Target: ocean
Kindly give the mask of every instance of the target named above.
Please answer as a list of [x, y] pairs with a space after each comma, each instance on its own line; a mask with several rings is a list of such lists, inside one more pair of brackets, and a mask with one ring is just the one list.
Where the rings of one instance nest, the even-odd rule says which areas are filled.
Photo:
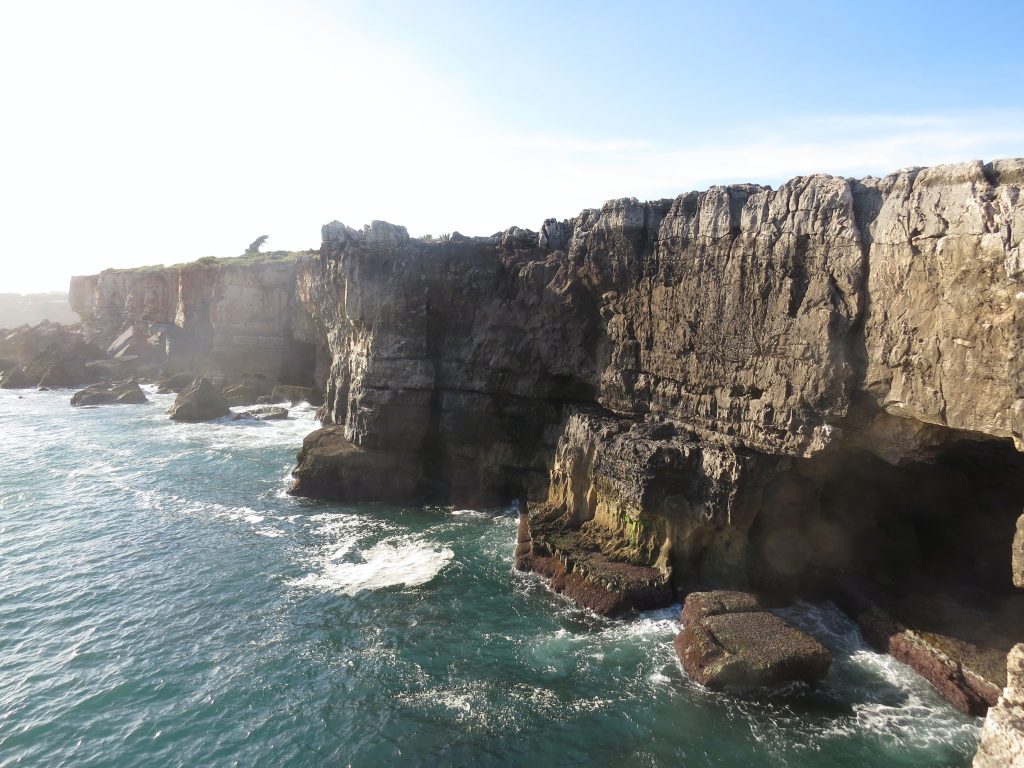
[[512, 511], [313, 502], [285, 494], [301, 437], [317, 427], [312, 408], [298, 407], [287, 422], [218, 421], [194, 426], [170, 422], [164, 412], [174, 397], [151, 393], [151, 405], [70, 408], [70, 391], [0, 391], [0, 766], [619, 766], [969, 766], [982, 721], [957, 712], [908, 668], [867, 648], [854, 625], [829, 604], [798, 604], [785, 615], [831, 648], [836, 660], [822, 686], [765, 696], [712, 693], [687, 680], [673, 653], [679, 607], [612, 620], [600, 618], [549, 592], [540, 578], [512, 570], [516, 518]]

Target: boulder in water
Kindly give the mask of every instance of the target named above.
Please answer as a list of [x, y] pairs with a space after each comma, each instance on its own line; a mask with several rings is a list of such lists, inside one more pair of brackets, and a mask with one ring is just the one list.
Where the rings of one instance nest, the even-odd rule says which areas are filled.
[[229, 405], [238, 406], [251, 405], [257, 403], [260, 393], [256, 391], [253, 387], [247, 384], [237, 384], [224, 387], [222, 393]]
[[288, 419], [289, 414], [288, 409], [281, 406], [262, 406], [238, 413], [234, 415], [234, 420], [253, 419], [261, 421]]
[[209, 379], [204, 377], [197, 379], [179, 394], [169, 412], [170, 418], [177, 421], [190, 422], [197, 422], [211, 420], [228, 415], [230, 411], [228, 404], [219, 390]]
[[681, 618], [683, 627], [675, 641], [676, 651], [687, 674], [696, 681], [711, 688], [776, 686], [795, 681], [813, 683], [825, 675], [831, 663], [831, 654], [820, 642], [767, 611], [756, 596], [743, 592], [713, 591], [691, 593], [686, 599]]
[[71, 406], [84, 406], [108, 404], [143, 404], [149, 402], [135, 379], [128, 381], [95, 384], [76, 393], [71, 399]]

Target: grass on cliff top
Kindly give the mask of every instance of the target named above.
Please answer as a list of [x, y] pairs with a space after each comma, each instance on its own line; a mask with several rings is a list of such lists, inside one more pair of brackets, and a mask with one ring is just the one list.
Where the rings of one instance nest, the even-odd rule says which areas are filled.
[[136, 272], [159, 271], [166, 269], [179, 269], [191, 266], [201, 265], [206, 266], [240, 266], [249, 265], [292, 262], [302, 255], [316, 254], [315, 249], [300, 251], [275, 251], [247, 253], [240, 256], [228, 257], [206, 256], [190, 262], [182, 262], [169, 265], [157, 264], [131, 268], [112, 269], [111, 272]]

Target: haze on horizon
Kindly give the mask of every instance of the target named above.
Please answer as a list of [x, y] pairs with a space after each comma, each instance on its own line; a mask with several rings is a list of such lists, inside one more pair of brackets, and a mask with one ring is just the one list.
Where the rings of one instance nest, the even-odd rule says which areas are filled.
[[336, 218], [356, 228], [376, 218], [406, 225], [412, 234], [487, 234], [515, 225], [536, 229], [546, 217], [569, 218], [612, 197], [662, 198], [720, 183], [755, 182], [776, 185], [796, 175], [820, 172], [849, 176], [879, 175], [907, 166], [1024, 155], [1024, 66], [1012, 45], [993, 44], [999, 29], [1021, 29], [1024, 6], [1008, 1], [976, 6], [946, 1], [928, 4], [850, 3], [653, 3], [645, 5], [525, 2], [485, 8], [464, 0], [432, 2], [183, 2], [164, 6], [111, 0], [85, 4], [63, 0], [51, 3], [7, 3], [0, 10], [0, 149], [0, 204], [4, 213], [2, 293], [64, 290], [72, 273], [240, 254], [257, 235], [270, 234], [269, 250], [318, 247], [320, 225]]

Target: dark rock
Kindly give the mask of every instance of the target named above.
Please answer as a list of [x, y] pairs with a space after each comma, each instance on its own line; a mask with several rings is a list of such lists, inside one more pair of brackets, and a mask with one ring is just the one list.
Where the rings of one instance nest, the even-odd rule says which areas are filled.
[[908, 665], [929, 682], [942, 696], [959, 709], [969, 714], [981, 716], [996, 702], [1005, 677], [1004, 659], [1008, 650], [1024, 631], [1024, 601], [1008, 607], [1010, 629], [993, 622], [973, 606], [963, 607], [954, 602], [918, 594], [895, 596], [885, 589], [887, 605], [883, 606], [868, 587], [845, 580], [836, 596], [837, 602], [857, 622], [866, 641], [873, 647]]
[[514, 566], [520, 571], [531, 571], [550, 579], [549, 586], [555, 593], [563, 593], [577, 603], [601, 615], [614, 616], [633, 610], [647, 610], [667, 606], [673, 601], [673, 592], [667, 571], [637, 562], [626, 562], [609, 557], [601, 548], [602, 542], [589, 535], [592, 531], [569, 531], [553, 527], [532, 526], [528, 515], [520, 514]]
[[275, 398], [274, 402], [287, 402], [294, 406], [305, 402], [315, 406], [320, 406], [323, 401], [323, 394], [312, 388], [299, 386], [287, 385], [276, 385], [271, 396]]
[[71, 397], [71, 406], [87, 406], [107, 404], [143, 404], [148, 402], [147, 398], [135, 380], [121, 382], [103, 383], [93, 385], [76, 393]]
[[149, 340], [149, 335], [136, 325], [131, 325], [118, 336], [108, 347], [106, 351], [113, 358], [128, 362], [129, 361], [142, 360], [152, 362], [160, 359], [157, 349]]
[[241, 406], [256, 404], [261, 394], [255, 388], [247, 384], [237, 384], [227, 386], [222, 389], [222, 394], [230, 406]]
[[298, 468], [292, 473], [295, 480], [289, 492], [293, 495], [361, 501], [370, 500], [403, 501], [408, 499], [419, 483], [416, 458], [393, 452], [367, 450], [346, 440], [344, 427], [328, 426], [313, 432], [305, 438], [298, 456]]
[[764, 609], [760, 601], [751, 594], [732, 592], [695, 592], [687, 596], [681, 619], [683, 627], [675, 641], [676, 650], [685, 671], [695, 681], [712, 688], [741, 687], [772, 687], [795, 681], [814, 683], [824, 676], [831, 663], [831, 655], [821, 643]]
[[103, 351], [88, 340], [81, 328], [64, 326], [45, 321], [34, 327], [25, 326], [6, 333], [0, 331], [0, 358], [6, 361], [7, 368], [0, 380], [0, 388], [20, 388], [37, 387], [40, 383], [52, 387], [64, 387], [75, 386], [97, 380], [95, 374], [87, 368], [87, 363], [105, 357]]
[[77, 376], [69, 372], [63, 363], [57, 362], [50, 366], [46, 371], [38, 383], [38, 387], [55, 388], [64, 388], [73, 386], [81, 380], [81, 373]]
[[289, 413], [287, 408], [276, 406], [264, 406], [237, 413], [232, 417], [236, 420], [253, 419], [263, 421], [288, 419]]
[[39, 379], [27, 372], [23, 366], [17, 366], [4, 371], [0, 377], [0, 389], [14, 389], [34, 387]]
[[208, 378], [198, 378], [179, 394], [169, 412], [170, 418], [177, 421], [190, 422], [198, 422], [211, 420], [230, 414], [230, 408], [218, 389]]

